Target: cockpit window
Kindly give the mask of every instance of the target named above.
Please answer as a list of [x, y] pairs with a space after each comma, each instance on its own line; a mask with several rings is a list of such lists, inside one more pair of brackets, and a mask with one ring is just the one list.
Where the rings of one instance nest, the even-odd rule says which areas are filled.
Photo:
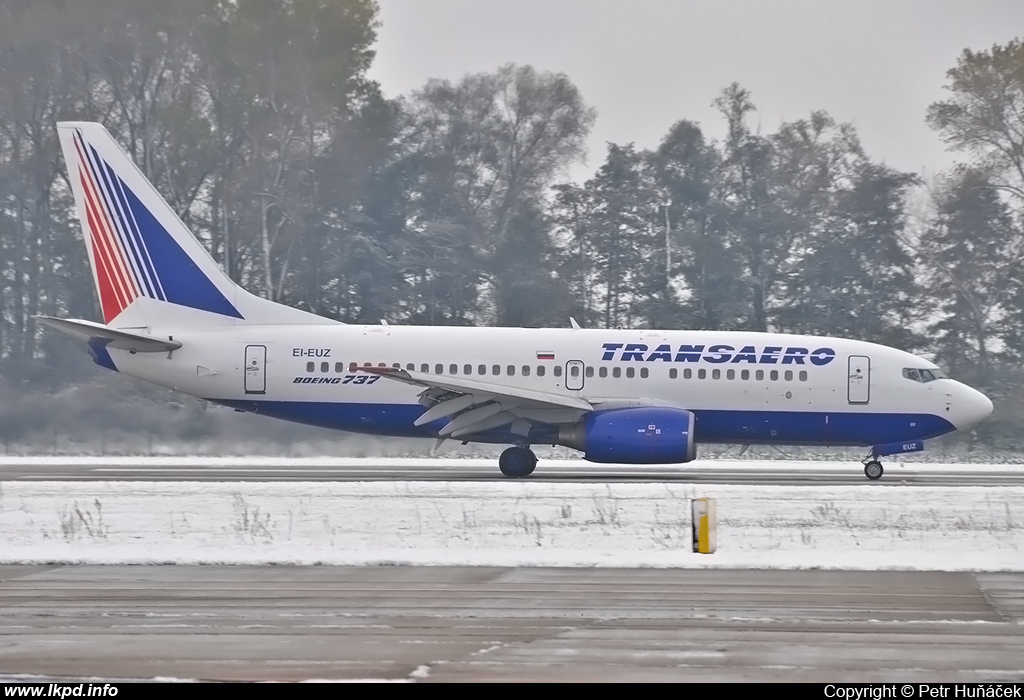
[[946, 374], [937, 368], [929, 369], [903, 368], [903, 377], [915, 381], [922, 383], [927, 383], [937, 379], [948, 378]]

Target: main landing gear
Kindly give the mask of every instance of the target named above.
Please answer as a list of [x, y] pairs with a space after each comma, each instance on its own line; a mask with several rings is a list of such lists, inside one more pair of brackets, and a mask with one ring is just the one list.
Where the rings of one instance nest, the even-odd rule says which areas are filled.
[[517, 478], [527, 476], [533, 472], [537, 463], [537, 458], [533, 452], [526, 447], [510, 447], [503, 452], [499, 459], [499, 467], [501, 471], [505, 476]]
[[864, 467], [864, 473], [869, 480], [877, 480], [881, 478], [884, 472], [882, 464], [873, 458], [869, 458]]

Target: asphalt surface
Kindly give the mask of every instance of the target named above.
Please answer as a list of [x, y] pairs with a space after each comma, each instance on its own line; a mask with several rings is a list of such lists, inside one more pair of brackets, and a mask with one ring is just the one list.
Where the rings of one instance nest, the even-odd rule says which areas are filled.
[[403, 681], [672, 681], [947, 682], [1024, 680], [1024, 573], [899, 572], [386, 567], [0, 566], [0, 680], [89, 680], [172, 679], [280, 681], [319, 679], [379, 679]]
[[[268, 460], [237, 466], [214, 466], [190, 464], [185, 459], [179, 464], [64, 464], [0, 465], [0, 481], [36, 480], [139, 481], [228, 481], [251, 482], [301, 481], [500, 481], [506, 479], [498, 470], [496, 461], [492, 468], [438, 460], [436, 465], [411, 467], [386, 465], [374, 466], [298, 466]], [[860, 464], [851, 461], [848, 469], [796, 467], [784, 462], [767, 467], [699, 469], [685, 465], [620, 467], [564, 465], [555, 460], [541, 460], [529, 480], [555, 482], [668, 482], [747, 485], [857, 485], [869, 483]], [[966, 466], [961, 469], [930, 469], [927, 464], [915, 464], [911, 467], [890, 466], [877, 485], [954, 486], [1024, 486], [1024, 466], [1015, 471], [986, 469], [986, 465]]]

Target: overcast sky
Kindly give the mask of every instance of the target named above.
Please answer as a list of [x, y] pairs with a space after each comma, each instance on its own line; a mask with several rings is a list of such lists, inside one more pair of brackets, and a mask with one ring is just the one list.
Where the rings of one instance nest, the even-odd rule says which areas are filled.
[[588, 178], [604, 159], [606, 142], [633, 143], [639, 148], [654, 148], [673, 123], [684, 118], [698, 121], [710, 137], [719, 138], [724, 134], [723, 121], [709, 104], [733, 80], [751, 91], [762, 133], [773, 132], [781, 122], [801, 118], [818, 108], [829, 112], [837, 121], [853, 123], [870, 158], [929, 177], [952, 164], [954, 158], [924, 122], [926, 106], [944, 95], [945, 74], [964, 48], [985, 49], [1024, 35], [1024, 0], [379, 0], [381, 25], [372, 75], [390, 98], [408, 93], [435, 76], [456, 81], [467, 73], [493, 70], [503, 63], [531, 64], [539, 70], [565, 73], [599, 114], [590, 138], [588, 162], [569, 173], [576, 180]]

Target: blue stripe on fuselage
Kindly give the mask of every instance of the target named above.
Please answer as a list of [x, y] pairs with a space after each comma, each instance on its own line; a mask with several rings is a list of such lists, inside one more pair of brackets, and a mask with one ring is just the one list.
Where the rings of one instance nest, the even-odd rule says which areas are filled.
[[[696, 421], [694, 435], [698, 443], [741, 443], [795, 445], [848, 445], [863, 446], [908, 440], [933, 438], [954, 431], [955, 427], [941, 416], [921, 414], [695, 410]], [[212, 401], [237, 409], [300, 423], [351, 432], [394, 437], [436, 437], [438, 431], [449, 419], [442, 419], [417, 428], [412, 423], [427, 409], [417, 404], [380, 404], [212, 399]], [[551, 444], [557, 430], [550, 426], [534, 426], [527, 440], [535, 444]], [[486, 431], [488, 441], [513, 443], [517, 441], [508, 428]]]

